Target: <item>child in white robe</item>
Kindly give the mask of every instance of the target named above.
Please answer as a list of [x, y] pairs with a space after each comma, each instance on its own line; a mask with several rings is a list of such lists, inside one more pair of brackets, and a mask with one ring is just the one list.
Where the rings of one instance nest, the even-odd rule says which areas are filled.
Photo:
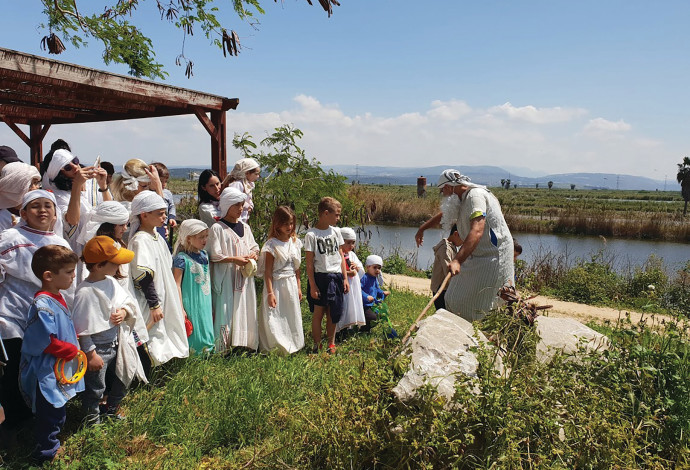
[[247, 196], [243, 206], [243, 210], [240, 218], [242, 222], [247, 223], [250, 214], [254, 207], [253, 200], [253, 190], [256, 182], [260, 177], [261, 168], [258, 162], [252, 158], [242, 158], [236, 162], [232, 170], [226, 179], [227, 186], [236, 188]]
[[128, 387], [135, 376], [141, 380], [146, 381], [131, 332], [138, 309], [135, 300], [120, 285], [113, 277], [121, 264], [128, 264], [134, 257], [134, 253], [122, 247], [108, 236], [97, 236], [88, 241], [83, 248], [82, 257], [90, 276], [81, 282], [76, 291], [72, 318], [81, 348], [87, 355], [87, 371], [84, 379], [85, 390], [81, 398], [87, 424], [98, 424], [100, 420], [99, 404], [103, 398], [106, 388], [106, 374], [110, 371], [114, 376], [108, 392], [105, 412], [106, 416], [115, 416]]
[[130, 274], [137, 289], [136, 296], [149, 333], [148, 350], [151, 361], [154, 366], [163, 364], [175, 357], [180, 358], [188, 357], [189, 349], [180, 299], [172, 272], [172, 257], [165, 241], [155, 229], [165, 223], [167, 204], [161, 196], [152, 191], [145, 190], [136, 195], [132, 200], [131, 209], [129, 248], [136, 254], [130, 265]]
[[344, 295], [343, 304], [343, 314], [336, 326], [336, 332], [342, 332], [341, 335], [347, 332], [349, 328], [365, 325], [365, 320], [364, 311], [361, 299], [361, 278], [364, 274], [364, 269], [354, 250], [356, 241], [356, 235], [354, 229], [347, 227], [339, 229], [344, 242], [342, 249], [347, 267], [347, 273], [350, 289], [348, 293]]
[[259, 262], [259, 272], [262, 272], [265, 280], [259, 317], [259, 330], [260, 346], [262, 351], [276, 350], [282, 355], [291, 354], [303, 348], [304, 342], [300, 303], [302, 296], [300, 278], [300, 268], [302, 243], [296, 236], [295, 228], [296, 220], [293, 210], [286, 206], [280, 206], [275, 210], [269, 232], [269, 238], [261, 251]]
[[222, 352], [232, 347], [239, 347], [257, 350], [259, 342], [254, 275], [259, 249], [249, 226], [240, 219], [247, 195], [234, 188], [226, 188], [221, 194], [219, 206], [223, 218], [210, 227], [207, 248], [212, 266], [212, 291], [214, 315], [214, 332], [216, 340], [216, 350]]

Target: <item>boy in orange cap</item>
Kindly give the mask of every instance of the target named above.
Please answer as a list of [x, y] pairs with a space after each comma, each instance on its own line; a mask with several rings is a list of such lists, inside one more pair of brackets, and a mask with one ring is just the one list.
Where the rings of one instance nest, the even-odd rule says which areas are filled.
[[89, 272], [89, 276], [78, 286], [75, 296], [73, 320], [80, 344], [87, 357], [87, 371], [85, 377], [85, 390], [82, 396], [82, 406], [86, 414], [86, 423], [91, 424], [100, 424], [100, 413], [99, 404], [106, 390], [106, 374], [109, 369], [114, 373], [109, 388], [106, 407], [103, 411], [109, 417], [117, 416], [117, 411], [129, 385], [135, 376], [145, 381], [142, 367], [131, 332], [137, 311], [135, 301], [114, 277], [120, 265], [129, 263], [134, 257], [135, 253], [122, 247], [108, 236], [97, 236], [87, 242], [83, 249], [82, 258]]

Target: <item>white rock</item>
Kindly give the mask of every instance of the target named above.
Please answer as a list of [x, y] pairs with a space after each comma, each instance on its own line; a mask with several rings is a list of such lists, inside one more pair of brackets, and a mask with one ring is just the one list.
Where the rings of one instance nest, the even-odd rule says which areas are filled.
[[[433, 315], [421, 321], [419, 329], [415, 337], [411, 339], [407, 347], [406, 352], [411, 355], [410, 368], [393, 390], [398, 399], [405, 401], [413, 397], [419, 387], [429, 384], [437, 388], [438, 393], [450, 401], [455, 393], [455, 375], [461, 373], [471, 377], [476, 377], [478, 362], [476, 356], [470, 349], [488, 341], [480, 331], [477, 340], [472, 323], [446, 310], [439, 310]], [[502, 364], [499, 357], [497, 361], [497, 367], [502, 371]]]
[[558, 353], [575, 355], [580, 351], [588, 352], [608, 349], [610, 343], [606, 336], [573, 319], [538, 316], [535, 323], [540, 339], [537, 345], [537, 360], [543, 363], [548, 362]]

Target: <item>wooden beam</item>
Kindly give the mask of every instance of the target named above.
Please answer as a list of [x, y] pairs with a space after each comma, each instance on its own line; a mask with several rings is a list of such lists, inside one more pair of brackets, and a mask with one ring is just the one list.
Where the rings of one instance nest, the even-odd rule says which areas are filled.
[[0, 120], [6, 123], [8, 127], [15, 132], [15, 133], [20, 139], [24, 141], [26, 145], [30, 146], [31, 144], [30, 138], [26, 136], [26, 134], [10, 119], [2, 114], [0, 114]]
[[216, 128], [206, 114], [204, 110], [194, 106], [194, 111], [198, 119], [213, 139], [217, 139], [216, 132]]
[[227, 153], [226, 142], [227, 138], [226, 129], [226, 113], [223, 111], [211, 111], [211, 120], [216, 128], [215, 138], [211, 137], [211, 147], [212, 169], [217, 172], [221, 180], [223, 180], [227, 173]]
[[30, 127], [30, 154], [31, 164], [39, 168], [42, 160], [42, 141], [45, 136], [50, 125], [42, 126], [38, 124], [32, 124]]

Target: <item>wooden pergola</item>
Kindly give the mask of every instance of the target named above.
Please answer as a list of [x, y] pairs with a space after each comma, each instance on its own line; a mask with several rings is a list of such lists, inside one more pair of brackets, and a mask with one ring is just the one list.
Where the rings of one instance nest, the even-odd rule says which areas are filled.
[[[240, 99], [223, 97], [97, 70], [6, 49], [0, 47], [0, 120], [4, 122], [30, 147], [31, 164], [39, 164], [43, 155], [42, 142], [50, 127], [55, 124], [69, 124], [137, 119], [190, 114], [196, 115], [211, 137], [211, 166], [223, 178], [227, 172], [226, 137], [226, 110], [237, 108]], [[19, 128], [20, 124], [29, 126], [29, 136]]]

